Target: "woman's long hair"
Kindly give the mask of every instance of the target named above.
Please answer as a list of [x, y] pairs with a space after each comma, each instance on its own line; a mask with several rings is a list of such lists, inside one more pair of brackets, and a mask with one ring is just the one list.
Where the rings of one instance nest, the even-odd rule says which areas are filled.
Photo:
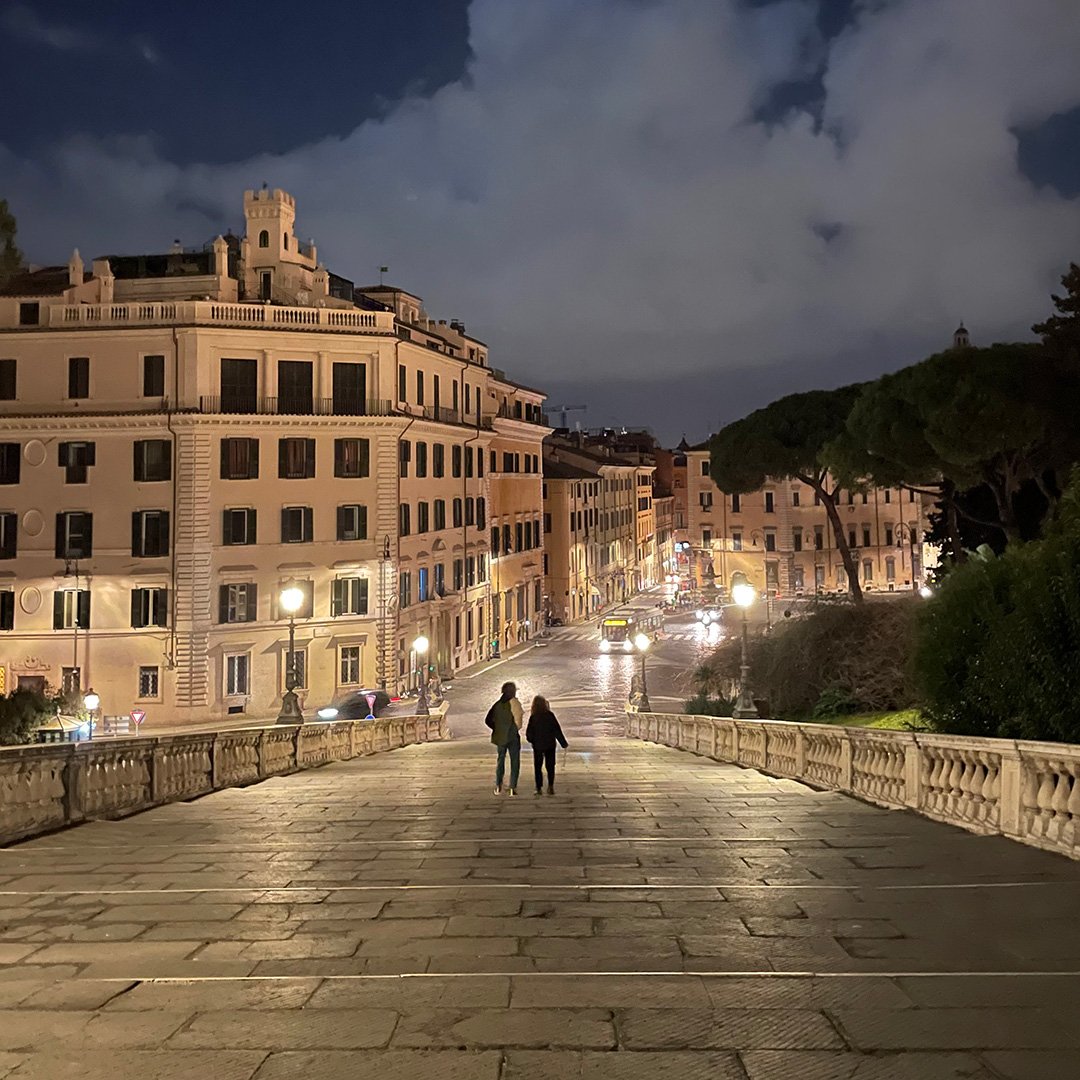
[[531, 715], [536, 715], [541, 713], [550, 711], [549, 702], [542, 696], [538, 695], [533, 698], [531, 709]]

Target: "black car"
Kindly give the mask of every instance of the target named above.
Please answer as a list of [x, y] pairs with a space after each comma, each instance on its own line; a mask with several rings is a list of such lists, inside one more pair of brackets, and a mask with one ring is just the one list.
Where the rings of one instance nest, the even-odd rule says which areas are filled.
[[[351, 720], [364, 719], [371, 715], [379, 718], [391, 704], [391, 698], [385, 690], [370, 690], [351, 691], [342, 695], [332, 704], [318, 710], [318, 718], [326, 720]], [[368, 696], [373, 697], [373, 704], [369, 705]]]

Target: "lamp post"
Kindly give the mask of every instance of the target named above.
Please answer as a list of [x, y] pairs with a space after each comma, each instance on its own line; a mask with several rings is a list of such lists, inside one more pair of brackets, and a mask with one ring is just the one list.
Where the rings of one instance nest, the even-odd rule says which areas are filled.
[[638, 706], [639, 711], [651, 712], [651, 705], [648, 698], [646, 676], [646, 654], [651, 644], [651, 639], [644, 633], [639, 633], [635, 636], [634, 644], [641, 657], [641, 694]]
[[915, 571], [915, 547], [917, 531], [917, 526], [913, 523], [906, 523], [902, 521], [894, 522], [895, 542], [903, 557], [903, 545], [905, 536], [909, 542], [910, 556], [910, 567], [911, 587], [913, 592], [918, 592], [919, 588]]
[[732, 713], [735, 719], [757, 719], [758, 714], [749, 690], [748, 637], [748, 626], [747, 611], [757, 597], [754, 587], [744, 578], [732, 585], [732, 596], [735, 602], [742, 610], [742, 642], [740, 672], [740, 691]]
[[294, 585], [283, 589], [279, 597], [279, 606], [289, 617], [289, 640], [285, 684], [286, 689], [282, 699], [282, 706], [276, 721], [280, 724], [303, 724], [303, 717], [295, 690], [298, 683], [295, 660], [295, 616], [305, 602], [305, 595], [302, 589]]
[[429, 715], [429, 705], [427, 695], [427, 665], [426, 658], [430, 644], [429, 639], [421, 633], [414, 641], [412, 646], [420, 660], [420, 682], [417, 709], [417, 715]]
[[92, 741], [94, 727], [95, 717], [100, 705], [100, 696], [90, 687], [84, 696], [83, 702], [84, 706], [89, 715], [88, 728], [88, 739]]
[[762, 530], [753, 530], [751, 534], [752, 543], [756, 546], [760, 542], [762, 547], [763, 591], [766, 604], [766, 628], [771, 630], [771, 596], [769, 584], [768, 563], [769, 550], [767, 544], [767, 534]]

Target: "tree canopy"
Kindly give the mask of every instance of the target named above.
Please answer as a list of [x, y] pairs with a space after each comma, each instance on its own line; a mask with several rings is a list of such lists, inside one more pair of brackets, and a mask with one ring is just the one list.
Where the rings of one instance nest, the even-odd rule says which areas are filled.
[[23, 260], [21, 253], [16, 245], [16, 221], [14, 216], [10, 211], [6, 200], [0, 199], [0, 284], [21, 268]]
[[1032, 330], [1041, 336], [1048, 350], [1066, 359], [1080, 362], [1080, 266], [1071, 262], [1069, 270], [1060, 280], [1065, 289], [1065, 295], [1053, 295], [1052, 299], [1057, 312], [1044, 321], [1033, 326]]

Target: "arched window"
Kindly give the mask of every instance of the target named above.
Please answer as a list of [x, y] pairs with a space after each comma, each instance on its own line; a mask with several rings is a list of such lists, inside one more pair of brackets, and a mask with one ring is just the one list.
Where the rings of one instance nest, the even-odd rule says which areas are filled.
[[283, 249], [287, 251], [289, 248], [289, 238], [287, 233], [283, 235]]
[[266, 230], [262, 230], [259, 235], [259, 239], [258, 244], [260, 248], [269, 248], [269, 232]]

